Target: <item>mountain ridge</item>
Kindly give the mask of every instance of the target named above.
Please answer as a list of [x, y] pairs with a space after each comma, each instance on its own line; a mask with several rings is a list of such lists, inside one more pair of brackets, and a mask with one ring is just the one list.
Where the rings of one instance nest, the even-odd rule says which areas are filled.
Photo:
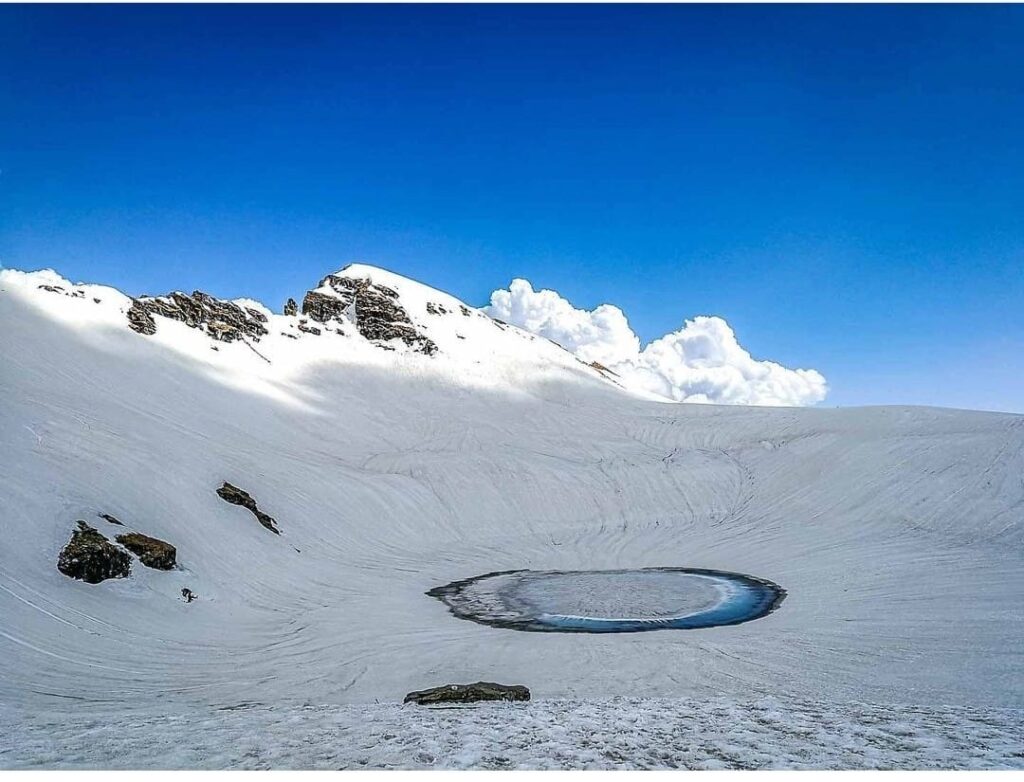
[[[222, 299], [201, 291], [132, 296], [112, 287], [93, 283], [73, 283], [52, 269], [27, 272], [9, 269], [0, 270], [0, 296], [13, 294], [53, 318], [85, 328], [94, 325], [116, 326], [118, 322], [141, 336], [209, 362], [208, 349], [239, 372], [250, 371], [265, 375], [268, 365], [296, 366], [326, 360], [386, 365], [429, 374], [432, 366], [418, 361], [417, 356], [436, 360], [433, 369], [455, 383], [460, 376], [469, 385], [506, 385], [511, 388], [561, 375], [576, 382], [591, 379], [638, 398], [669, 400], [640, 389], [628, 388], [606, 368], [582, 361], [560, 345], [499, 320], [443, 291], [376, 266], [356, 262], [324, 276], [316, 286], [306, 291], [295, 314], [283, 314], [252, 298]], [[204, 336], [209, 344], [203, 345], [182, 332], [181, 325]]]

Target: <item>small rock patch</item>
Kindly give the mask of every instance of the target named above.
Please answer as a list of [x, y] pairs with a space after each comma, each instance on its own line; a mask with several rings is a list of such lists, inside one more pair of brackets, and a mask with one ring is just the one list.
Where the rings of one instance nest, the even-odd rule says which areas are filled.
[[259, 509], [256, 502], [249, 493], [225, 481], [222, 486], [216, 490], [218, 495], [228, 503], [244, 507], [254, 514], [261, 525], [275, 534], [281, 534], [274, 519]]

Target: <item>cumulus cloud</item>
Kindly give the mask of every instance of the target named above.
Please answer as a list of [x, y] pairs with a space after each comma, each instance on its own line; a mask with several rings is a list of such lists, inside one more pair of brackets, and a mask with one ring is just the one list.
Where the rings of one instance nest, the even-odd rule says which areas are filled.
[[528, 280], [514, 279], [507, 290], [497, 290], [492, 293], [490, 306], [484, 309], [489, 315], [553, 340], [588, 362], [596, 361], [610, 367], [633, 358], [640, 352], [640, 341], [629, 325], [623, 312], [615, 306], [604, 304], [591, 311], [577, 309], [555, 291], [549, 290], [534, 291]]
[[490, 315], [555, 341], [587, 362], [597, 361], [613, 370], [629, 384], [677, 401], [734, 404], [799, 406], [820, 402], [828, 392], [825, 378], [814, 369], [790, 369], [774, 362], [754, 359], [739, 343], [733, 330], [723, 318], [702, 316], [685, 321], [682, 328], [653, 341], [643, 348], [622, 310], [610, 304], [604, 304], [590, 311], [576, 308], [555, 290], [535, 290], [527, 280], [514, 279], [507, 290], [497, 290], [492, 293], [490, 305], [483, 310]]

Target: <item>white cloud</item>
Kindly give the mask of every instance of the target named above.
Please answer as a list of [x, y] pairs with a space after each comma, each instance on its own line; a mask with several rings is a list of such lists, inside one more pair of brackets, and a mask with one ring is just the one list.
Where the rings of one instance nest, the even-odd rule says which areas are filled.
[[735, 404], [800, 406], [820, 402], [828, 392], [825, 378], [816, 370], [790, 369], [774, 362], [754, 359], [738, 342], [728, 323], [721, 318], [701, 316], [686, 320], [682, 328], [653, 341], [641, 350], [640, 341], [629, 325], [625, 314], [616, 306], [604, 304], [589, 311], [576, 308], [556, 291], [546, 290], [535, 291], [527, 280], [514, 279], [507, 290], [495, 290], [485, 310], [488, 314], [555, 341], [586, 361], [597, 361], [619, 374], [627, 383], [678, 401]]
[[507, 290], [497, 290], [492, 293], [490, 306], [483, 309], [492, 316], [553, 340], [586, 361], [596, 361], [610, 367], [614, 364], [629, 360], [639, 354], [640, 344], [639, 339], [630, 327], [624, 314], [619, 308], [606, 304], [589, 311], [574, 308], [571, 303], [552, 290], [535, 291], [526, 279], [514, 279]]

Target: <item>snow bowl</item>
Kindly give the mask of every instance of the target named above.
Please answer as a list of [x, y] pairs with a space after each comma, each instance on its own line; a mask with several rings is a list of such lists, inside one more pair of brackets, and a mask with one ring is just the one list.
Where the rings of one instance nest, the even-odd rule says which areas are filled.
[[715, 570], [664, 567], [638, 569], [590, 571], [540, 571], [520, 570], [489, 573], [432, 589], [426, 593], [443, 601], [455, 616], [484, 624], [523, 631], [546, 632], [620, 633], [667, 629], [692, 629], [737, 624], [763, 617], [777, 608], [786, 596], [785, 590], [772, 582], [749, 575]]

